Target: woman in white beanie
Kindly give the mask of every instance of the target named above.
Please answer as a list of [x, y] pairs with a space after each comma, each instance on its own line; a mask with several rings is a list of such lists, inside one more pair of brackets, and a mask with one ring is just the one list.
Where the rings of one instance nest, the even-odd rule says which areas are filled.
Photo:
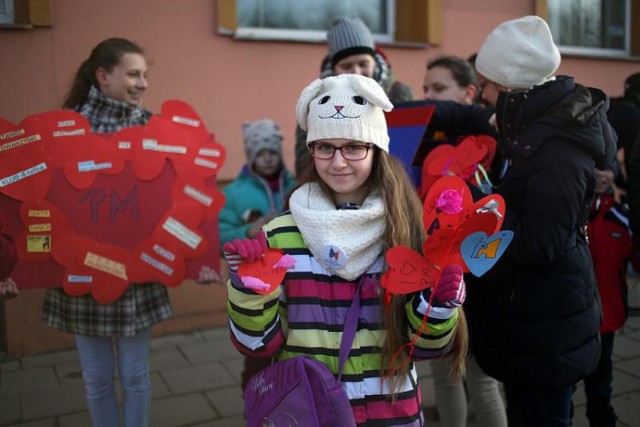
[[[394, 246], [406, 246], [420, 252], [425, 236], [419, 199], [401, 163], [388, 154], [389, 137], [383, 111], [391, 111], [392, 105], [380, 86], [374, 80], [358, 75], [346, 74], [314, 81], [302, 91], [297, 107], [298, 122], [307, 132], [307, 142], [313, 161], [305, 181], [290, 195], [289, 210], [263, 227], [267, 239], [237, 240], [225, 246], [224, 251], [231, 268], [228, 286], [230, 325], [234, 344], [243, 353], [283, 360], [302, 355], [321, 361], [336, 375], [339, 367], [339, 351], [347, 311], [355, 297], [361, 300], [353, 344], [345, 364], [342, 387], [348, 397], [356, 425], [397, 426], [422, 426], [424, 422], [414, 360], [448, 356], [454, 358], [455, 369], [461, 369], [466, 349], [466, 326], [460, 306], [464, 299], [465, 291], [461, 266], [445, 266], [431, 298], [431, 289], [406, 295], [387, 294], [379, 283], [385, 268], [384, 252]], [[279, 248], [295, 259], [295, 265], [287, 271], [280, 285], [269, 293], [255, 291], [243, 283], [235, 269], [239, 260], [261, 258], [267, 245], [272, 248]], [[431, 301], [436, 314], [427, 318], [425, 327], [420, 326]], [[422, 335], [415, 337], [417, 327]]]
[[[391, 65], [383, 51], [375, 45], [371, 31], [360, 18], [343, 16], [333, 20], [327, 33], [328, 54], [322, 61], [320, 78], [334, 75], [347, 74], [357, 74], [372, 78], [378, 82], [394, 105], [398, 103], [411, 101], [415, 98], [410, 86], [401, 82], [395, 78]], [[295, 168], [296, 176], [300, 177], [311, 160], [306, 144], [306, 133], [298, 126], [296, 130]]]
[[515, 405], [521, 426], [569, 426], [571, 402], [574, 384], [593, 371], [598, 363], [600, 341], [598, 331], [600, 318], [593, 269], [583, 227], [594, 195], [596, 169], [611, 169], [615, 152], [615, 138], [606, 119], [608, 100], [602, 91], [577, 84], [571, 77], [555, 75], [560, 63], [560, 54], [546, 22], [539, 17], [527, 16], [500, 24], [485, 40], [477, 54], [476, 67], [485, 99], [496, 106], [497, 129], [509, 155], [510, 165], [496, 191], [505, 198], [507, 212], [503, 227], [514, 231], [513, 241], [495, 266], [470, 288], [466, 312], [472, 319], [471, 338], [476, 359], [486, 373], [505, 383], [509, 405]]

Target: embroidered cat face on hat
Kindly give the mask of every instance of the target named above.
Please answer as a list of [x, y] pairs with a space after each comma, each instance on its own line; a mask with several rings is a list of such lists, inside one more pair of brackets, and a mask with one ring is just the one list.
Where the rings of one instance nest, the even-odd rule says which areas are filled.
[[324, 139], [346, 139], [373, 144], [388, 153], [389, 139], [384, 111], [391, 111], [393, 107], [387, 96], [379, 84], [373, 79], [359, 75], [351, 74], [343, 74], [336, 76], [315, 80], [302, 91], [296, 107], [297, 120], [301, 128], [308, 131], [307, 136], [307, 144]]

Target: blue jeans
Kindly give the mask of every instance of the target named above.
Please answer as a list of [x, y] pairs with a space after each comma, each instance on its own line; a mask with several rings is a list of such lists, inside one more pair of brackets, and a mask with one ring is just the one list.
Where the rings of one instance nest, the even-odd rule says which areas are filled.
[[587, 405], [586, 415], [590, 423], [590, 427], [616, 427], [617, 417], [611, 404], [613, 374], [612, 353], [613, 349], [615, 332], [601, 333], [601, 355], [596, 370], [590, 375], [584, 378], [584, 382]]
[[120, 425], [120, 413], [114, 387], [114, 376], [116, 356], [119, 376], [123, 391], [123, 410], [124, 426], [129, 427], [148, 427], [150, 403], [149, 356], [150, 329], [141, 330], [135, 337], [91, 337], [79, 335], [74, 336], [80, 359], [87, 401], [94, 427], [111, 427]]
[[505, 384], [505, 391], [507, 394], [508, 405], [511, 405], [513, 413], [515, 419], [510, 419], [509, 426], [534, 427], [571, 427], [571, 416], [573, 385], [569, 385], [561, 388], [541, 388], [512, 384]]

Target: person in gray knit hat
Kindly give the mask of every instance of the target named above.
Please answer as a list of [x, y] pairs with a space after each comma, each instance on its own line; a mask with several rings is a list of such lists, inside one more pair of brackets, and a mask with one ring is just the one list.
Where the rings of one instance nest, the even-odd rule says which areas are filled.
[[[320, 78], [344, 74], [357, 74], [372, 78], [377, 81], [393, 104], [411, 101], [415, 98], [411, 87], [395, 79], [389, 62], [383, 51], [375, 45], [371, 31], [359, 17], [342, 17], [335, 18], [331, 23], [327, 35], [328, 55], [322, 60]], [[309, 164], [311, 159], [306, 143], [306, 133], [298, 126], [296, 130], [295, 163], [296, 176], [301, 176]]]

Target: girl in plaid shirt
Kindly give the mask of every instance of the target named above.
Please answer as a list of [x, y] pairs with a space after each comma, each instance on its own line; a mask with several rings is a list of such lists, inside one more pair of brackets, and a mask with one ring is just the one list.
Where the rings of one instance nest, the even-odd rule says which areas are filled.
[[[119, 426], [120, 415], [114, 387], [114, 370], [117, 363], [122, 388], [124, 420], [127, 427], [143, 427], [148, 425], [150, 401], [149, 367], [148, 358], [151, 325], [171, 317], [171, 309], [166, 288], [157, 282], [131, 285], [123, 296], [112, 303], [100, 304], [90, 296], [73, 297], [66, 294], [62, 289], [48, 289], [41, 314], [43, 322], [54, 328], [74, 334], [81, 362], [88, 405], [94, 426]], [[140, 106], [143, 93], [147, 87], [145, 58], [141, 48], [127, 39], [111, 38], [99, 43], [79, 68], [62, 107], [77, 110], [89, 120], [93, 133], [112, 133], [127, 127], [146, 124], [152, 113]]]

